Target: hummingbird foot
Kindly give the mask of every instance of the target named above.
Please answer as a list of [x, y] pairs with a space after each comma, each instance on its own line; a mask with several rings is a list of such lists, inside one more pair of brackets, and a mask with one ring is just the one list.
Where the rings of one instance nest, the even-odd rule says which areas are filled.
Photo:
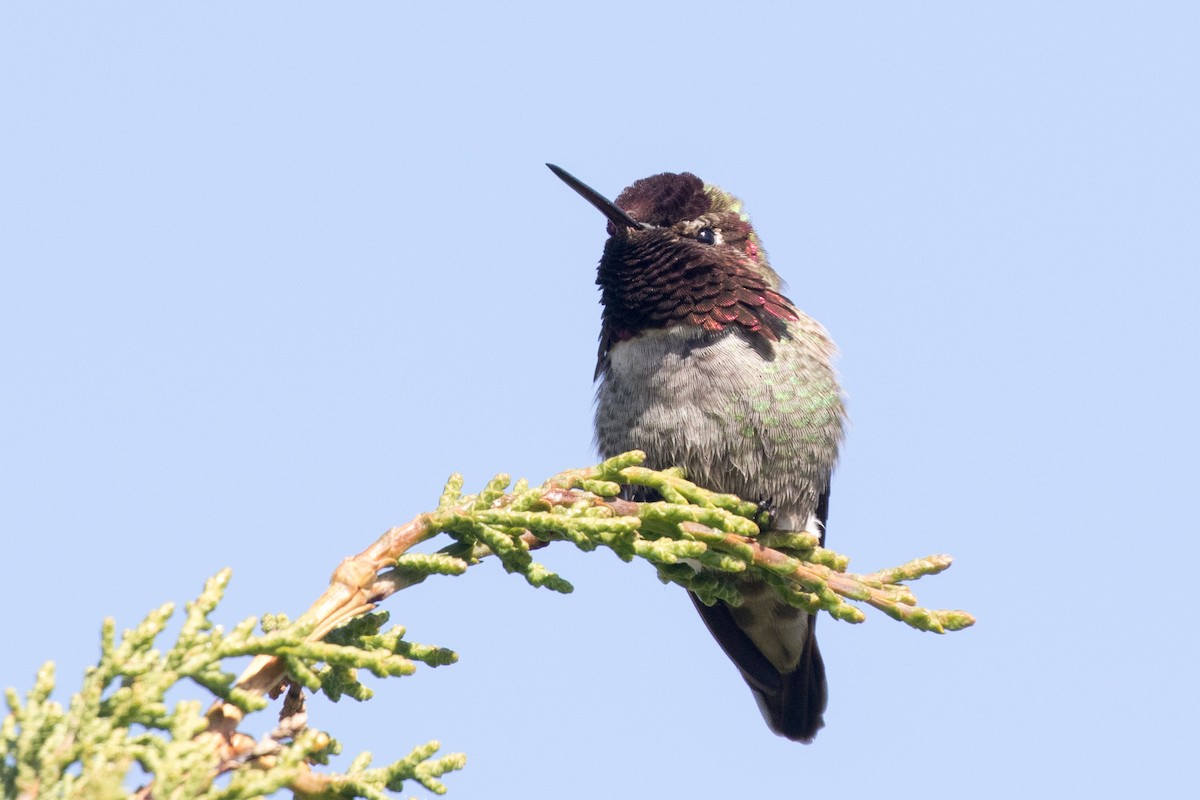
[[649, 487], [637, 485], [628, 485], [623, 487], [620, 495], [623, 499], [633, 502], [642, 503], [657, 502], [663, 500], [658, 491]]
[[755, 522], [759, 526], [760, 530], [765, 531], [772, 527], [773, 522], [776, 517], [777, 506], [773, 498], [760, 498], [757, 502], [758, 509], [755, 518]]

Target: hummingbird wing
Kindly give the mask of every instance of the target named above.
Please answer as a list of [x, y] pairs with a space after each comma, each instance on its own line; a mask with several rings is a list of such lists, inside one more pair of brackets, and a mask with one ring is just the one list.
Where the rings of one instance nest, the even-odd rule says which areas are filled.
[[[800, 655], [793, 668], [785, 672], [771, 661], [755, 643], [739, 623], [728, 605], [721, 601], [708, 607], [693, 594], [689, 595], [710, 632], [726, 654], [736, 665], [755, 697], [766, 721], [774, 732], [793, 741], [811, 742], [823, 724], [823, 715], [827, 702], [827, 686], [824, 666], [815, 635], [816, 618], [782, 602], [762, 582], [747, 582], [741, 586], [746, 601], [737, 613], [745, 620], [747, 613], [756, 618], [766, 616], [781, 639], [802, 639]], [[822, 525], [822, 545], [824, 540], [824, 525], [828, 511], [828, 488], [820, 498], [816, 514]]]

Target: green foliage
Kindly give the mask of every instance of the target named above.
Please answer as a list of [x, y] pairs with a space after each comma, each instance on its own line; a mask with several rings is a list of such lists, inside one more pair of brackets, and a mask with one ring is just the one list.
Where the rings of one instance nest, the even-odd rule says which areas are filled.
[[[536, 587], [570, 593], [571, 583], [532, 559], [532, 551], [559, 540], [584, 550], [609, 549], [625, 562], [641, 558], [655, 565], [661, 580], [686, 586], [705, 602], [742, 603], [739, 582], [748, 577], [766, 581], [785, 602], [812, 612], [823, 610], [838, 619], [858, 623], [866, 617], [853, 602], [866, 603], [915, 628], [940, 633], [967, 627], [975, 621], [966, 612], [922, 609], [905, 583], [948, 568], [951, 559], [936, 555], [866, 575], [847, 574], [848, 558], [820, 547], [816, 536], [803, 532], [759, 531], [766, 520], [758, 505], [693, 485], [677, 470], [654, 471], [642, 467], [643, 454], [633, 451], [586, 469], [564, 472], [536, 488], [498, 475], [476, 495], [462, 495], [462, 477], [450, 478], [435, 510], [387, 533], [361, 554], [340, 566], [324, 595], [294, 623], [281, 614], [246, 620], [227, 632], [209, 620], [230, 580], [228, 569], [209, 580], [198, 600], [187, 604], [183, 629], [165, 653], [154, 648], [174, 611], [171, 603], [160, 607], [118, 641], [111, 618], [102, 627], [101, 656], [65, 709], [50, 698], [55, 685], [53, 665], [44, 666], [23, 701], [13, 689], [5, 692], [9, 711], [0, 728], [0, 785], [5, 797], [125, 798], [136, 766], [150, 777], [135, 797], [253, 799], [287, 787], [301, 797], [357, 797], [382, 799], [411, 781], [443, 794], [442, 774], [464, 767], [465, 755], [435, 756], [439, 743], [427, 742], [388, 766], [370, 769], [370, 754], [359, 755], [344, 773], [312, 771], [341, 750], [336, 740], [308, 725], [303, 692], [367, 701], [373, 693], [357, 679], [361, 669], [381, 678], [414, 674], [418, 662], [433, 667], [455, 663], [452, 650], [405, 641], [402, 626], [383, 630], [389, 615], [371, 610], [388, 595], [435, 575], [460, 575], [489, 555]], [[278, 729], [257, 741], [236, 730], [245, 715], [261, 711], [286, 687]], [[166, 706], [166, 691], [186, 681], [216, 700], [205, 714], [198, 699]], [[637, 503], [619, 499], [623, 488], [642, 487], [662, 500]], [[413, 553], [408, 549], [442, 534], [450, 541], [436, 553]], [[230, 658], [257, 656], [240, 679], [224, 669]]]
[[[154, 797], [234, 799], [258, 797], [291, 785], [314, 763], [323, 763], [340, 749], [338, 743], [314, 728], [266, 739], [231, 763], [220, 766], [200, 700], [180, 702], [169, 710], [163, 701], [167, 690], [187, 679], [248, 713], [266, 708], [268, 700], [236, 688], [234, 675], [220, 668], [230, 657], [268, 655], [284, 658], [295, 681], [336, 701], [343, 694], [365, 700], [372, 694], [355, 677], [355, 669], [367, 669], [379, 677], [412, 674], [415, 660], [434, 666], [455, 661], [451, 651], [407, 642], [399, 626], [380, 634], [386, 613], [366, 614], [329, 635], [323, 642], [306, 641], [307, 627], [276, 616], [264, 616], [261, 634], [254, 634], [256, 619], [248, 619], [227, 633], [208, 619], [226, 590], [230, 572], [226, 569], [208, 581], [200, 597], [187, 605], [187, 619], [173, 647], [161, 654], [154, 645], [175, 611], [171, 603], [160, 607], [116, 642], [115, 623], [108, 618], [102, 628], [100, 662], [86, 672], [82, 690], [73, 696], [68, 709], [49, 699], [55, 683], [53, 664], [44, 665], [24, 701], [11, 689], [5, 693], [9, 711], [0, 734], [0, 784], [6, 797], [128, 798], [125, 785], [135, 764], [154, 778]], [[367, 770], [368, 758], [346, 774], [341, 796], [384, 797], [383, 788], [398, 788], [406, 780], [415, 780], [433, 791], [445, 791], [436, 777], [465, 763], [461, 754], [432, 760], [436, 742], [417, 747], [407, 757], [383, 769]], [[214, 780], [227, 771], [233, 777], [220, 787]]]

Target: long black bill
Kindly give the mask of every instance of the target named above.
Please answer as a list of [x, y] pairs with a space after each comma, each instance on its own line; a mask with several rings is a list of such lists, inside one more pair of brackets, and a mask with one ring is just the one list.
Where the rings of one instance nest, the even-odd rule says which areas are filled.
[[629, 229], [638, 229], [647, 227], [633, 218], [607, 198], [566, 171], [556, 165], [548, 163], [545, 165], [557, 176], [607, 217], [619, 234]]

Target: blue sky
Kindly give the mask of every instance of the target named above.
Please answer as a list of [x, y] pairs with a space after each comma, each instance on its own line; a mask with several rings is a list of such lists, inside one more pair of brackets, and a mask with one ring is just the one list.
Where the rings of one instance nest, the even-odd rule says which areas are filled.
[[414, 640], [457, 648], [460, 664], [380, 685], [375, 702], [312, 707], [311, 720], [383, 760], [432, 737], [470, 757], [466, 772], [447, 777], [452, 797], [790, 796], [902, 791], [927, 798], [1176, 795], [1195, 787], [1196, 629], [1190, 577], [1196, 563], [1198, 272], [1200, 265], [1200, 12], [1193, 3], [612, 4], [404, 4], [4, 5], [0, 12], [0, 561], [1, 685], [27, 689], [40, 662], [55, 659], [66, 690], [95, 657], [102, 616], [129, 627], [162, 601], [190, 599], [221, 566], [235, 569], [222, 620], [305, 608], [341, 558], [435, 503], [445, 476], [461, 470], [473, 488], [500, 470], [535, 479], [592, 462], [591, 419], [602, 218], [542, 166], [553, 160], [610, 196], [648, 173], [687, 170], [742, 197], [793, 299], [834, 333], [853, 423], [833, 489], [829, 541], [866, 571], [937, 551], [957, 557], [951, 572], [915, 585], [925, 604], [968, 608], [980, 618], [975, 629], [939, 639], [872, 614], [864, 626], [820, 621], [831, 696], [826, 728], [808, 748], [771, 736], [745, 687], [678, 589], [660, 585], [648, 567], [552, 547], [542, 559], [577, 585], [570, 597], [532, 590], [494, 565], [402, 593], [386, 605]]

